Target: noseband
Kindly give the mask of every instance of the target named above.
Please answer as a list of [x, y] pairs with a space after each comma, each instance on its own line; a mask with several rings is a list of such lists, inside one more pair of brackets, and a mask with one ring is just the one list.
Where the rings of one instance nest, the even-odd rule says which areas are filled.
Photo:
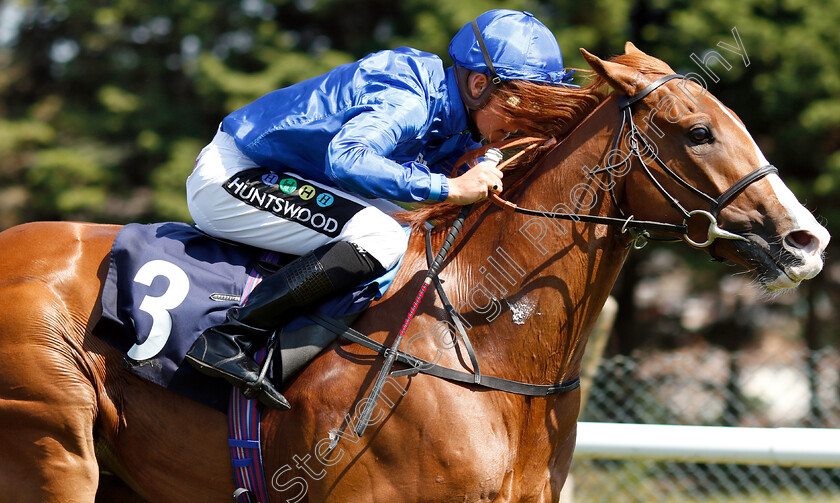
[[[636, 236], [633, 244], [638, 248], [643, 247], [651, 232], [678, 234], [690, 245], [701, 248], [710, 246], [716, 239], [748, 240], [742, 236], [725, 230], [718, 226], [717, 219], [721, 210], [729, 204], [748, 186], [770, 174], [778, 173], [778, 169], [771, 165], [761, 166], [743, 177], [716, 198], [695, 187], [672, 170], [660, 159], [655, 150], [640, 132], [633, 119], [631, 107], [668, 81], [675, 79], [686, 79], [684, 75], [672, 74], [658, 79], [633, 96], [620, 96], [619, 101], [619, 109], [621, 113], [621, 124], [612, 143], [611, 154], [604, 167], [590, 172], [592, 175], [605, 173], [609, 181], [609, 192], [614, 205], [623, 214], [614, 191], [613, 170], [631, 161], [631, 156], [638, 158], [641, 170], [659, 192], [663, 195], [670, 205], [680, 213], [683, 218], [682, 224], [674, 224], [635, 220], [633, 216], [620, 218], [616, 218], [577, 214], [546, 212], [521, 208], [493, 194], [490, 198], [506, 210], [530, 215], [620, 226], [623, 232], [633, 231]], [[675, 197], [668, 192], [652, 173], [643, 153], [647, 152], [660, 169], [672, 179], [698, 197], [709, 203], [709, 210], [686, 210]], [[694, 241], [687, 235], [688, 222], [694, 217], [703, 217], [709, 221], [706, 241]], [[630, 154], [619, 163], [614, 163], [616, 153], [620, 152], [618, 148], [624, 131], [628, 126]]]

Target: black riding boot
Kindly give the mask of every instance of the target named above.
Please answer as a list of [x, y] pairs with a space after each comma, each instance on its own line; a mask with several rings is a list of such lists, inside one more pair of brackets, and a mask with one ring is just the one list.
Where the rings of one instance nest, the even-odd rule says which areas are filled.
[[[384, 272], [382, 266], [365, 252], [351, 243], [339, 242], [330, 244], [296, 259], [262, 281], [251, 293], [243, 307], [229, 309], [225, 323], [205, 331], [187, 353], [186, 360], [201, 372], [216, 377], [222, 377], [232, 384], [250, 391], [259, 376], [260, 367], [248, 354], [252, 347], [263, 346], [274, 329], [278, 329], [309, 306], [364, 282], [376, 278]], [[264, 379], [256, 392], [259, 400], [270, 407], [287, 411], [290, 407], [288, 401], [273, 386], [269, 380]]]
[[241, 308], [231, 308], [227, 313], [226, 321], [219, 325], [207, 329], [196, 341], [186, 354], [185, 360], [202, 373], [210, 376], [223, 378], [233, 385], [244, 389], [247, 396], [255, 395], [261, 402], [270, 407], [281, 410], [290, 410], [290, 405], [284, 396], [275, 389], [269, 380], [263, 379], [258, 389], [252, 386], [259, 380], [260, 366], [247, 355], [256, 343], [264, 344], [273, 330], [259, 328], [242, 321]]

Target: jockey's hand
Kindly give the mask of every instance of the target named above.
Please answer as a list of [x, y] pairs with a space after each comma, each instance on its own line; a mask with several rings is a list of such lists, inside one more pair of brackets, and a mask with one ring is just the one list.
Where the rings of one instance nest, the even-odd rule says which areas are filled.
[[445, 202], [461, 205], [465, 205], [486, 199], [490, 193], [499, 193], [503, 188], [502, 182], [503, 172], [497, 167], [497, 163], [491, 160], [485, 160], [470, 169], [461, 176], [449, 179], [449, 194]]

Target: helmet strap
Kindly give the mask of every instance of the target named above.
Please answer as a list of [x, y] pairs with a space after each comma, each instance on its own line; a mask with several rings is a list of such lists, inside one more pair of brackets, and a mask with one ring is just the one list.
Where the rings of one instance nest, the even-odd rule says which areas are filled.
[[470, 91], [469, 79], [471, 71], [455, 64], [454, 68], [456, 80], [461, 98], [467, 110], [467, 118], [468, 126], [474, 140], [478, 142], [481, 136], [471, 116], [471, 112], [484, 108], [490, 100], [492, 95], [497, 89], [502, 80], [498, 75], [494, 67], [476, 19], [472, 20], [472, 27], [482, 53], [488, 71], [490, 75], [490, 80], [477, 97], [473, 97]]
[[477, 23], [477, 19], [472, 20], [472, 27], [480, 48], [488, 70], [492, 78], [491, 80], [493, 84], [497, 85], [501, 83], [501, 79], [496, 72], [482, 35]]
[[490, 80], [477, 97], [472, 96], [470, 92], [470, 86], [469, 79], [472, 72], [462, 66], [455, 65], [454, 70], [459, 92], [463, 102], [467, 108], [468, 112], [482, 109], [490, 100], [493, 93], [499, 87]]

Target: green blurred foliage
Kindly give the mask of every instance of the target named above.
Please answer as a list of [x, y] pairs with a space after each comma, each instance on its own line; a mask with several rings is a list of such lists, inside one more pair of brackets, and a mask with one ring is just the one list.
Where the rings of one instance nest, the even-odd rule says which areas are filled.
[[[11, 0], [0, 9], [4, 27], [0, 37], [0, 170], [3, 184], [31, 192], [33, 179], [44, 181], [44, 164], [54, 176], [81, 179], [64, 187], [77, 196], [62, 196], [58, 181], [47, 198], [25, 198], [12, 218], [2, 217], [5, 226], [30, 219], [64, 218], [67, 210], [82, 218], [128, 220], [189, 217], [167, 199], [175, 193], [158, 190], [159, 169], [187, 156], [182, 150], [185, 140], [206, 143], [222, 116], [267, 92], [316, 75], [375, 50], [408, 45], [447, 57], [448, 40], [463, 24], [487, 9], [501, 7], [530, 10], [554, 30], [564, 49], [567, 66], [585, 67], [577, 50], [580, 46], [604, 57], [622, 51], [626, 40], [670, 63], [677, 71], [700, 71], [689, 57], [716, 48], [732, 67], [716, 66], [720, 80], [709, 88], [740, 115], [766, 153], [808, 203], [833, 222], [836, 210], [830, 199], [840, 184], [840, 162], [836, 153], [840, 139], [840, 40], [835, 25], [840, 16], [840, 2], [824, 0], [705, 0], [597, 0], [586, 2], [564, 0], [450, 1], [436, 0], [329, 0], [153, 1], [123, 0], [106, 4], [74, 0]], [[731, 28], [736, 27], [748, 54], [749, 67], [737, 56], [718, 47], [718, 42], [734, 44]], [[97, 183], [103, 194], [86, 203], [67, 203], [79, 199], [79, 185], [92, 188]], [[152, 190], [146, 204], [136, 204], [134, 192]], [[85, 163], [99, 176], [79, 175], [79, 165]], [[82, 153], [81, 145], [101, 145], [103, 150]], [[57, 147], [63, 152], [61, 161], [54, 159]]]
[[[715, 48], [732, 67], [714, 66], [721, 82], [709, 82], [709, 89], [742, 118], [763, 150], [808, 207], [827, 220], [834, 235], [840, 231], [840, 208], [832, 198], [840, 188], [840, 45], [840, 0], [594, 0], [587, 2], [567, 0], [400, 0], [205, 0], [120, 0], [108, 3], [83, 0], [5, 0], [0, 11], [0, 228], [38, 219], [78, 219], [116, 223], [135, 221], [188, 220], [183, 184], [201, 147], [210, 140], [220, 120], [228, 113], [269, 91], [313, 76], [377, 50], [406, 45], [441, 55], [446, 62], [448, 41], [461, 26], [485, 10], [504, 7], [531, 11], [555, 31], [569, 67], [584, 68], [580, 46], [603, 57], [621, 52], [627, 39], [681, 72], [700, 72], [691, 57]], [[737, 28], [750, 64], [718, 46], [719, 42], [735, 45], [732, 29]], [[698, 253], [693, 266], [706, 272], [705, 256]]]

